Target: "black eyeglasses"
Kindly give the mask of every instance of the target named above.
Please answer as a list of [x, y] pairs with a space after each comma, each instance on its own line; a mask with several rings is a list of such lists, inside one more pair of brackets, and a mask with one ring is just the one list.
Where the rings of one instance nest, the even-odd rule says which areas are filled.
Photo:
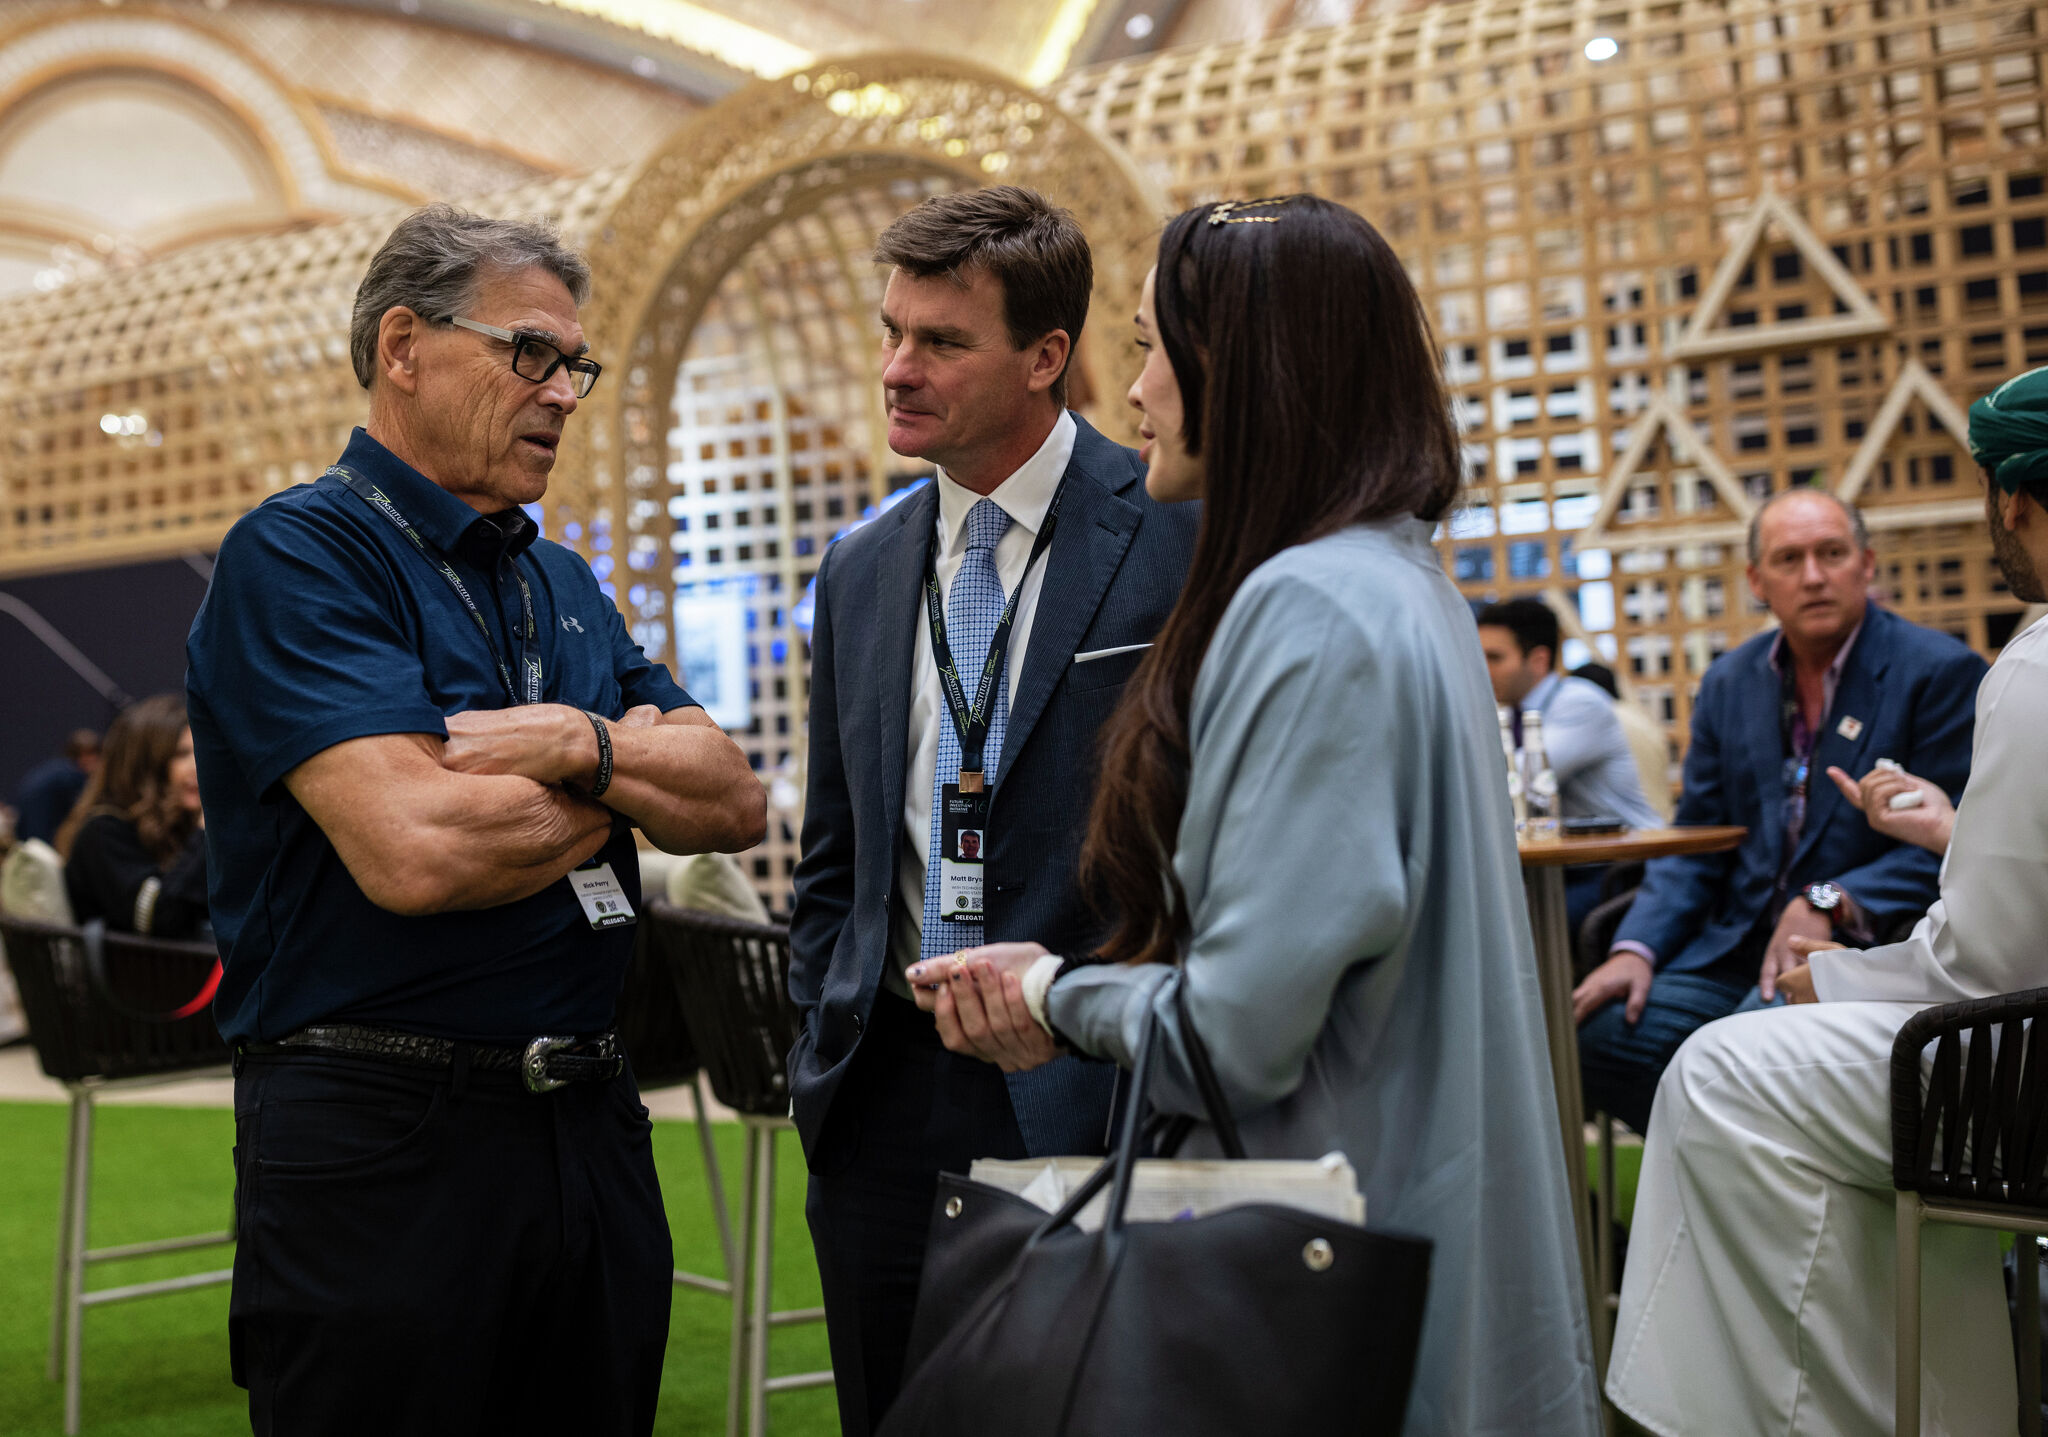
[[533, 383], [544, 383], [565, 365], [569, 370], [574, 393], [579, 400], [591, 393], [603, 367], [592, 359], [567, 356], [554, 344], [536, 335], [501, 328], [458, 316], [442, 316], [443, 322], [512, 344], [512, 368], [515, 374]]

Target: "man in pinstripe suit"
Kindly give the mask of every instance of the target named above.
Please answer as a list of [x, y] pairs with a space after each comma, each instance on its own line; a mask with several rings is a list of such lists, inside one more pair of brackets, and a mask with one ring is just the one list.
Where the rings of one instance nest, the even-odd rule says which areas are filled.
[[1093, 262], [1073, 217], [1026, 190], [1001, 187], [928, 199], [889, 226], [875, 258], [893, 267], [882, 310], [890, 446], [938, 465], [934, 482], [828, 551], [818, 576], [812, 656], [809, 787], [792, 927], [792, 989], [805, 1021], [789, 1063], [793, 1110], [812, 1171], [808, 1211], [823, 1284], [844, 1431], [870, 1432], [898, 1391], [937, 1175], [980, 1158], [1104, 1151], [1116, 1070], [1071, 1057], [1014, 1075], [945, 1051], [902, 976], [911, 962], [989, 941], [1030, 938], [1085, 955], [1100, 927], [1076, 887], [1075, 864], [1092, 796], [1097, 732], [1179, 593], [1193, 547], [1197, 506], [1159, 507], [1144, 494], [1142, 460], [1066, 410], [1067, 365], [1087, 311]]

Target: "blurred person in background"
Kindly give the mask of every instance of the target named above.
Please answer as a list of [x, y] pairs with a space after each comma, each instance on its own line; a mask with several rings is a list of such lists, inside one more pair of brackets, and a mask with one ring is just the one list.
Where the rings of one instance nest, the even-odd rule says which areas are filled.
[[15, 801], [14, 839], [18, 841], [37, 839], [54, 844], [60, 829], [101, 760], [101, 738], [94, 730], [81, 728], [68, 735], [63, 756], [51, 758], [31, 769], [20, 782]]
[[[1613, 700], [1598, 684], [1560, 672], [1561, 628], [1557, 615], [1539, 598], [1517, 598], [1484, 607], [1475, 618], [1496, 701], [1509, 710], [1511, 735], [1518, 750], [1523, 747], [1525, 714], [1540, 715], [1543, 749], [1558, 786], [1562, 818], [1612, 818], [1631, 830], [1661, 827], [1660, 815], [1645, 799], [1636, 761]], [[1566, 870], [1567, 926], [1573, 935], [1598, 900], [1606, 865], [1581, 864]]]
[[1659, 828], [1670, 820], [1673, 798], [1670, 776], [1671, 752], [1667, 728], [1641, 704], [1622, 695], [1614, 670], [1603, 662], [1592, 661], [1570, 671], [1571, 676], [1589, 681], [1603, 690], [1614, 703], [1614, 711], [1635, 760], [1639, 782], [1646, 804], [1656, 814]]
[[1713, 662], [1695, 700], [1676, 825], [1740, 825], [1749, 831], [1737, 850], [1654, 859], [1602, 962], [1574, 990], [1587, 1105], [1645, 1132], [1660, 1075], [1679, 1045], [1700, 1026], [1734, 1012], [1754, 988], [1766, 1003], [1775, 997], [1777, 975], [1795, 963], [1792, 938], [1867, 942], [1925, 911], [1937, 893], [1938, 858], [1873, 828], [1824, 773], [1831, 766], [1854, 772], [1889, 757], [1955, 795], [1967, 780], [1974, 695], [1986, 665], [1962, 643], [1867, 602], [1876, 562], [1860, 512], [1826, 491], [1797, 487], [1770, 498], [1752, 516], [1748, 545], [1750, 588], [1778, 623]]
[[1475, 617], [1496, 702], [1510, 710], [1511, 732], [1520, 748], [1524, 714], [1539, 713], [1546, 756], [1558, 783], [1564, 817], [1613, 817], [1634, 830], [1659, 827], [1658, 815], [1645, 800], [1635, 763], [1610, 695], [1594, 682], [1559, 671], [1561, 627], [1556, 614], [1540, 599], [1520, 598], [1488, 605]]
[[65, 885], [76, 922], [99, 920], [115, 931], [172, 939], [198, 936], [207, 926], [207, 876], [203, 817], [191, 734], [182, 697], [165, 693], [145, 699], [118, 714], [108, 730], [103, 755], [57, 836], [56, 848], [65, 861]]

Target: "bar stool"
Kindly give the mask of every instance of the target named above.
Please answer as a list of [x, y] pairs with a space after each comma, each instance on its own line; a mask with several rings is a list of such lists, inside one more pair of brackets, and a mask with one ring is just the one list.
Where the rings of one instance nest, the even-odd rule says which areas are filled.
[[651, 938], [652, 923], [638, 925], [634, 947], [617, 1005], [617, 1030], [640, 1091], [685, 1085], [691, 1086], [696, 1129], [725, 1275], [714, 1277], [676, 1269], [672, 1274], [673, 1284], [729, 1298], [738, 1264], [736, 1245], [719, 1162], [715, 1148], [702, 1066], [685, 1020], [674, 983]]
[[[2048, 1235], [2048, 1023], [2048, 988], [1928, 1008], [1908, 1019], [1895, 1040], [1892, 1057], [1893, 1176], [1897, 1195], [1897, 1345], [1895, 1429], [1899, 1437], [1917, 1437], [1920, 1429], [1920, 1226], [1926, 1222], [1953, 1223], [2015, 1233], [2020, 1311], [2018, 1380], [2022, 1437], [2041, 1437], [2039, 1265], [2035, 1237]], [[1923, 1086], [1922, 1055], [1928, 1042], [1937, 1044], [1932, 1069]]]
[[786, 1060], [797, 1033], [798, 1017], [788, 994], [789, 944], [787, 929], [681, 908], [657, 898], [648, 905], [650, 944], [673, 979], [681, 1011], [716, 1097], [740, 1116], [746, 1141], [738, 1260], [732, 1271], [733, 1322], [729, 1372], [727, 1437], [738, 1437], [743, 1425], [750, 1437], [760, 1437], [766, 1431], [766, 1398], [773, 1393], [830, 1385], [834, 1375], [828, 1370], [774, 1377], [766, 1374], [769, 1329], [822, 1321], [823, 1308], [776, 1311], [770, 1309], [777, 1138], [790, 1129]]
[[64, 1381], [64, 1432], [75, 1437], [81, 1422], [83, 1315], [87, 1308], [226, 1283], [233, 1277], [230, 1268], [88, 1291], [84, 1273], [93, 1264], [230, 1244], [236, 1240], [232, 1222], [226, 1231], [97, 1249], [88, 1248], [95, 1103], [106, 1092], [209, 1073], [226, 1075], [230, 1054], [217, 1034], [209, 1008], [221, 968], [211, 944], [155, 940], [0, 915], [0, 938], [28, 1019], [30, 1037], [45, 1075], [64, 1083], [70, 1095], [70, 1113], [55, 1265], [48, 1378]]

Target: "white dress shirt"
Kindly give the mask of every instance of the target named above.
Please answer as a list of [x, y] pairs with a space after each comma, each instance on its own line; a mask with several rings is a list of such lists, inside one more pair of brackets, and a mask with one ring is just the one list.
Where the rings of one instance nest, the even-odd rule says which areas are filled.
[[[910, 994], [901, 970], [919, 960], [936, 756], [941, 724], [951, 723], [934, 658], [922, 590], [915, 611], [896, 620], [916, 625], [903, 804], [904, 841], [899, 848], [896, 909], [886, 983], [902, 997]], [[1064, 409], [1040, 449], [989, 495], [1013, 520], [996, 549], [996, 565], [1005, 593], [1018, 595], [1006, 660], [1008, 699], [1013, 703], [1029, 646], [1037, 602], [1050, 556], [1025, 571], [1027, 560], [1073, 453], [1077, 432], [1075, 420]], [[982, 497], [951, 479], [941, 467], [935, 479], [938, 495], [936, 573], [946, 597], [965, 557], [967, 514]], [[1009, 766], [1007, 750], [996, 758], [997, 777]]]

